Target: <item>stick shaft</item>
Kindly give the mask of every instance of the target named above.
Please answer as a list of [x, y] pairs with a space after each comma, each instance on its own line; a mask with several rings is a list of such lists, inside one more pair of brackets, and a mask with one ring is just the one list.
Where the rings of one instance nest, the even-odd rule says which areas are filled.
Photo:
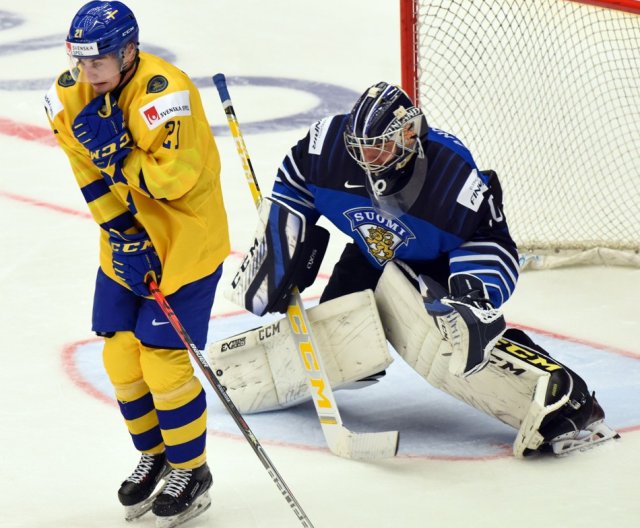
[[[298, 289], [294, 286], [287, 311], [287, 316], [308, 380], [315, 407], [326, 439], [330, 449], [335, 452], [336, 442], [332, 440], [336, 433], [336, 429], [342, 427], [342, 422], [331, 387], [330, 382], [323, 365]], [[224, 74], [218, 74], [213, 77], [213, 82], [218, 90], [231, 132], [236, 144], [237, 151], [241, 159], [245, 176], [250, 188], [254, 203], [257, 208], [262, 200], [262, 196], [237, 119], [228, 90]]]
[[[298, 289], [294, 287], [288, 305], [287, 318], [302, 365], [305, 372], [313, 403], [328, 447], [335, 454], [344, 458], [367, 460], [393, 457], [398, 452], [398, 431], [374, 433], [354, 433], [343, 425], [329, 379], [313, 335], [305, 309]], [[255, 205], [259, 207], [262, 197], [255, 173], [245, 144], [231, 100], [224, 75], [219, 73], [212, 78], [218, 91], [237, 150], [242, 162], [245, 178], [249, 186]]]
[[312, 523], [292, 493], [252, 431], [228, 395], [224, 387], [217, 378], [204, 356], [192, 340], [172, 309], [166, 298], [159, 288], [155, 281], [151, 280], [148, 284], [150, 292], [189, 352], [198, 365], [227, 410], [249, 443], [278, 488], [304, 527], [313, 528]]

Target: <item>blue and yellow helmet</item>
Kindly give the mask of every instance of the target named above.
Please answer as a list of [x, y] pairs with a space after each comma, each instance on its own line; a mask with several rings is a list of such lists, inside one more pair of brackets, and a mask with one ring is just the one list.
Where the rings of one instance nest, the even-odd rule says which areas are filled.
[[132, 11], [123, 3], [116, 1], [102, 1], [94, 0], [83, 6], [77, 13], [73, 19], [66, 40], [67, 54], [75, 58], [91, 58], [113, 53], [122, 59], [125, 47], [130, 41], [138, 46], [139, 30], [136, 19]]

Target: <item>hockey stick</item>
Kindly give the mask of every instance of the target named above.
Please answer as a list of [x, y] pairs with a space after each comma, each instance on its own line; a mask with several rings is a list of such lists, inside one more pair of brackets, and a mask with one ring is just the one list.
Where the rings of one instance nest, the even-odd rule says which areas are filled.
[[198, 364], [217, 395], [249, 443], [276, 485], [304, 527], [313, 528], [313, 525], [273, 464], [267, 454], [250, 428], [228, 395], [224, 387], [217, 378], [202, 353], [194, 343], [170, 306], [167, 300], [154, 280], [150, 280], [148, 284], [150, 292], [193, 358]]
[[[298, 289], [294, 287], [287, 311], [287, 317], [307, 378], [314, 405], [329, 449], [336, 455], [352, 459], [368, 460], [394, 457], [397, 452], [399, 435], [397, 431], [389, 431], [373, 433], [354, 433], [343, 425], [322, 359], [311, 331], [311, 327]], [[262, 196], [238, 123], [228, 90], [224, 74], [219, 73], [213, 76], [213, 81], [219, 93], [231, 132], [236, 144], [237, 151], [241, 159], [245, 177], [249, 186], [256, 208], [261, 204]]]

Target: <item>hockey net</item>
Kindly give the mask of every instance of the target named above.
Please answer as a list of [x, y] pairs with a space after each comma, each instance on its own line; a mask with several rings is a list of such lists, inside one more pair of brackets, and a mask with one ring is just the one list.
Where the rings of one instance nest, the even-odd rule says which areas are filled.
[[495, 169], [504, 188], [505, 210], [511, 231], [521, 251], [521, 266], [534, 268], [581, 263], [640, 265], [640, 0], [594, 1], [542, 0], [401, 0], [402, 85], [424, 110], [430, 125], [456, 135], [469, 147], [480, 169]]

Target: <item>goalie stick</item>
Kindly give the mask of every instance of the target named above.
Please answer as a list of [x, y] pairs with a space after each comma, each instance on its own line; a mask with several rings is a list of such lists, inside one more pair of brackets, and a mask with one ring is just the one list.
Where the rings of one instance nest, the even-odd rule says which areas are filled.
[[[399, 435], [397, 431], [390, 431], [371, 433], [360, 433], [352, 432], [343, 425], [333, 392], [309, 323], [298, 289], [294, 286], [287, 310], [287, 319], [306, 374], [313, 402], [329, 449], [336, 455], [351, 459], [368, 460], [394, 457], [397, 452]], [[237, 150], [242, 162], [243, 170], [257, 209], [262, 199], [261, 192], [238, 123], [228, 90], [224, 74], [218, 73], [212, 79], [218, 91]]]
[[204, 356], [195, 344], [173, 311], [167, 300], [155, 282], [151, 279], [148, 283], [149, 291], [193, 358], [200, 367], [203, 373], [210, 383], [215, 392], [249, 443], [276, 485], [304, 527], [313, 528], [313, 525], [273, 464], [267, 454], [250, 428], [228, 395], [224, 387], [217, 378]]

